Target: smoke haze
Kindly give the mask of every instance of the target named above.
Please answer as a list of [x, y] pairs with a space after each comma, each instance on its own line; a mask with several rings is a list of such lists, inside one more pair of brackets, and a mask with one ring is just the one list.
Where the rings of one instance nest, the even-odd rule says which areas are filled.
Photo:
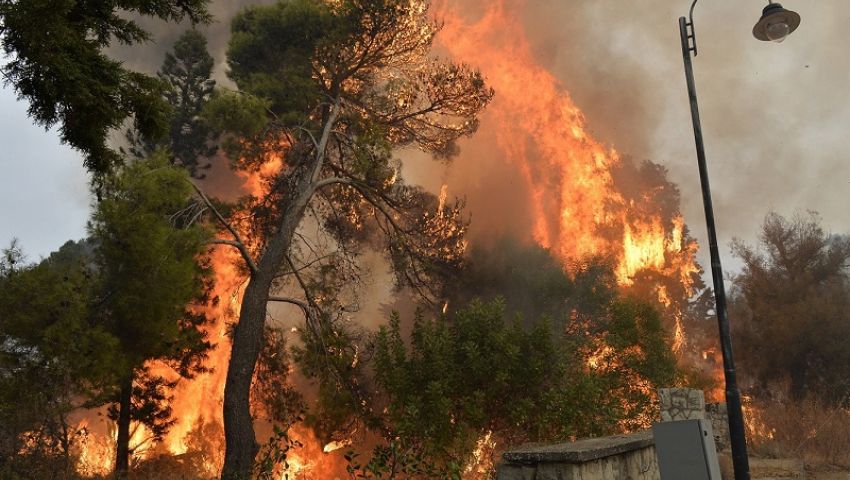
[[[850, 70], [850, 58], [842, 52], [849, 35], [841, 26], [847, 20], [836, 13], [837, 5], [804, 3], [784, 5], [801, 13], [802, 25], [783, 45], [755, 41], [750, 32], [763, 6], [760, 1], [731, 4], [701, 2], [694, 13], [700, 52], [694, 62], [722, 253], [729, 265], [728, 245], [733, 236], [752, 241], [763, 217], [770, 209], [786, 215], [803, 209], [820, 211], [826, 225], [838, 232], [850, 231], [850, 218], [846, 214], [850, 167], [844, 156], [846, 120], [850, 119], [850, 92], [843, 84]], [[665, 166], [682, 193], [682, 211], [697, 240], [704, 240], [704, 224], [676, 19], [687, 12], [690, 2], [598, 0], [589, 1], [509, 0], [505, 7], [522, 22], [537, 61], [554, 74], [586, 116], [589, 131], [601, 142], [636, 160], [648, 159]], [[508, 233], [526, 238], [531, 228], [528, 187], [509, 160], [495, 146], [485, 113], [480, 134], [462, 142], [461, 155], [447, 168], [415, 152], [401, 152], [406, 161], [403, 176], [436, 192], [442, 183], [448, 183], [450, 195], [467, 196], [473, 221], [471, 233], [474, 241], [482, 241]], [[182, 28], [149, 22], [156, 48], [135, 48], [114, 51], [134, 67], [154, 72]], [[216, 22], [202, 29], [207, 35], [217, 63], [216, 80], [224, 81], [224, 60], [230, 19], [246, 2], [213, 2]], [[481, 15], [488, 3], [461, 0], [461, 10], [472, 20]], [[477, 58], [464, 58], [467, 63], [476, 67]], [[707, 254], [700, 253], [701, 264], [707, 265]], [[528, 85], [528, 95], [535, 95], [534, 85]]]

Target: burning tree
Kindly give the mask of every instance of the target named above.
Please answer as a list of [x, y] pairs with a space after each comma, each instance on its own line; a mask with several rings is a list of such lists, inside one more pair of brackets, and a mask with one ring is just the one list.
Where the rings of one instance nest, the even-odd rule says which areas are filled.
[[[227, 448], [222, 476], [227, 479], [248, 477], [257, 451], [248, 395], [261, 346], [268, 302], [279, 301], [297, 305], [305, 313], [309, 330], [320, 337], [323, 326], [341, 310], [326, 289], [317, 291], [316, 286], [345, 285], [356, 279], [356, 253], [367, 242], [377, 242], [397, 272], [398, 281], [427, 297], [439, 286], [438, 273], [462, 261], [464, 227], [459, 204], [446, 205], [401, 181], [392, 153], [397, 148], [416, 146], [446, 159], [455, 151], [455, 140], [476, 130], [476, 117], [493, 95], [479, 74], [464, 66], [435, 60], [428, 55], [438, 26], [427, 18], [427, 1], [400, 0], [323, 2], [302, 0], [248, 9], [235, 18], [227, 59], [240, 93], [222, 94], [210, 103], [209, 116], [219, 129], [232, 135], [225, 145], [240, 169], [257, 172], [264, 168], [264, 194], [248, 200], [242, 213], [224, 220], [231, 238], [222, 241], [239, 249], [249, 274], [238, 322], [233, 331], [233, 345], [225, 388], [224, 417]], [[299, 228], [311, 228], [325, 235], [334, 246], [330, 254], [322, 254], [299, 234]], [[289, 279], [301, 289], [300, 296], [278, 297], [272, 293]], [[268, 168], [270, 155], [278, 161], [278, 168]], [[322, 281], [310, 280], [321, 273]]]
[[[69, 391], [51, 390], [64, 414], [74, 408], [109, 405], [108, 415], [117, 422], [116, 475], [126, 477], [131, 453], [131, 423], [137, 424], [135, 441], [143, 443], [161, 438], [172, 424], [169, 393], [179, 377], [189, 377], [202, 369], [201, 364], [209, 345], [199, 328], [206, 318], [188, 311], [187, 304], [203, 298], [207, 268], [198, 258], [206, 246], [206, 231], [193, 222], [195, 208], [189, 201], [192, 191], [184, 172], [168, 165], [161, 154], [123, 168], [120, 174], [105, 178], [102, 201], [98, 203], [90, 224], [90, 240], [77, 249], [67, 248], [38, 265], [5, 270], [0, 277], [0, 317], [0, 344], [3, 356], [11, 365], [0, 365], [3, 378], [11, 372], [35, 369], [45, 380], [57, 378], [65, 381]], [[77, 430], [64, 424], [60, 439], [61, 452], [66, 455]], [[150, 362], [157, 360], [170, 368], [170, 372], [150, 369]]]
[[452, 313], [430, 319], [418, 314], [409, 339], [402, 337], [398, 315], [376, 337], [375, 370], [380, 396], [384, 396], [388, 436], [418, 446], [433, 464], [467, 465], [482, 436], [509, 446], [528, 442], [562, 441], [566, 439], [609, 434], [646, 425], [654, 416], [654, 387], [673, 383], [676, 365], [657, 312], [644, 303], [630, 299], [610, 300], [593, 316], [597, 333], [603, 331], [613, 351], [588, 364], [585, 352], [594, 336], [571, 329], [555, 329], [549, 318], [509, 320], [502, 299], [486, 303], [475, 301]]
[[623, 294], [616, 281], [616, 273], [610, 263], [600, 259], [573, 266], [569, 272], [544, 248], [501, 240], [491, 248], [473, 247], [462, 272], [446, 289], [449, 306], [441, 315], [419, 310], [414, 316], [409, 336], [398, 313], [378, 332], [362, 357], [374, 375], [370, 411], [380, 418], [379, 427], [388, 444], [400, 444], [426, 458], [419, 463], [449, 468], [453, 465], [467, 466], [504, 446], [532, 442], [562, 441], [585, 436], [596, 436], [645, 428], [655, 417], [654, 389], [675, 383], [677, 371], [668, 333], [663, 328], [658, 310], [648, 303]]
[[113, 365], [118, 383], [117, 398], [109, 413], [118, 422], [116, 472], [119, 477], [126, 476], [130, 452], [130, 423], [135, 420], [146, 427], [153, 439], [161, 438], [169, 426], [171, 413], [166, 388], [173, 387], [176, 381], [150, 371], [147, 363], [155, 359], [162, 360], [181, 376], [188, 377], [201, 370], [205, 352], [210, 346], [199, 328], [207, 318], [187, 311], [187, 305], [203, 298], [207, 268], [198, 259], [205, 249], [207, 232], [193, 221], [195, 208], [190, 199], [192, 190], [183, 171], [168, 167], [161, 155], [155, 155], [149, 159], [129, 166], [117, 176], [106, 181], [104, 199], [98, 204], [89, 227], [92, 238], [96, 243], [95, 260], [104, 290], [96, 313], [96, 322], [116, 339], [118, 349]]

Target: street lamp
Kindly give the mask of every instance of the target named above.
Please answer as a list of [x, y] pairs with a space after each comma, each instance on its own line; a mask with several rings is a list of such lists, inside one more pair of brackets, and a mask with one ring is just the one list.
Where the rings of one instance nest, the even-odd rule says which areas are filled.
[[753, 34], [756, 39], [764, 41], [772, 41], [778, 43], [782, 41], [800, 25], [800, 15], [795, 12], [784, 9], [781, 4], [770, 2], [763, 10], [762, 16], [753, 28]]
[[[727, 309], [725, 291], [709, 182], [694, 79], [691, 52], [697, 56], [697, 47], [693, 19], [693, 13], [697, 0], [693, 0], [689, 13], [689, 18], [679, 17], [679, 25], [683, 57], [694, 132], [700, 181], [706, 219], [715, 301], [715, 310], [717, 317], [724, 370], [725, 390], [735, 480], [750, 480], [750, 475], [740, 393], [737, 386]], [[752, 32], [758, 40], [780, 42], [799, 26], [800, 18], [797, 13], [787, 10], [777, 3], [770, 1]]]

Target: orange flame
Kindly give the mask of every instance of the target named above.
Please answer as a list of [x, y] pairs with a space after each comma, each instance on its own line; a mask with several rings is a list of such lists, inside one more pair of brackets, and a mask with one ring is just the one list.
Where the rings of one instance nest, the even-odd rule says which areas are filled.
[[[190, 451], [194, 432], [203, 430], [210, 425], [217, 427], [214, 431], [220, 432], [223, 424], [223, 393], [230, 351], [230, 341], [226, 334], [229, 323], [237, 318], [241, 302], [242, 288], [247, 280], [240, 266], [244, 262], [234, 248], [219, 246], [210, 252], [209, 259], [213, 267], [214, 283], [211, 304], [194, 307], [211, 321], [205, 328], [209, 339], [214, 345], [204, 365], [210, 370], [191, 379], [180, 381], [174, 391], [171, 405], [175, 422], [163, 440], [161, 447], [171, 455], [180, 455]], [[114, 464], [116, 436], [114, 432], [100, 433], [88, 432], [79, 443], [78, 473], [85, 475], [105, 475], [111, 472]], [[268, 191], [266, 179], [283, 169], [283, 158], [277, 153], [270, 153], [256, 172], [238, 172], [244, 180], [242, 190], [258, 199]], [[204, 439], [216, 452], [203, 452], [205, 474], [217, 475], [221, 468], [223, 460], [223, 438]], [[149, 442], [144, 428], [136, 428], [132, 433], [131, 446], [145, 444], [145, 449], [135, 448], [134, 459], [144, 459]], [[175, 378], [175, 373], [169, 366], [159, 362], [151, 362], [148, 366], [153, 374], [171, 378]], [[245, 230], [238, 222], [233, 226], [238, 230]]]
[[[496, 0], [483, 3], [484, 15], [469, 23], [448, 0], [437, 0], [438, 16], [445, 24], [438, 40], [451, 56], [460, 60], [473, 60], [498, 93], [482, 120], [482, 135], [491, 135], [529, 187], [534, 240], [565, 263], [593, 255], [609, 255], [617, 261], [615, 271], [619, 284], [631, 287], [638, 273], [650, 268], [678, 282], [687, 294], [693, 293], [692, 274], [699, 271], [695, 263], [696, 242], [686, 239], [682, 216], [665, 219], [656, 213], [645, 213], [625, 199], [612, 174], [621, 163], [620, 154], [591, 137], [582, 112], [551, 73], [537, 63], [519, 19], [524, 0]], [[219, 344], [208, 360], [213, 371], [181, 384], [175, 394], [174, 412], [178, 421], [164, 441], [169, 451], [176, 454], [188, 451], [187, 435], [202, 423], [221, 423], [223, 388], [229, 353], [226, 325], [238, 312], [243, 279], [238, 267], [237, 253], [220, 247], [212, 254], [219, 304], [205, 307], [207, 315], [215, 320], [208, 333]], [[289, 466], [280, 478], [327, 478], [334, 468], [324, 450], [338, 447], [333, 444], [322, 445], [308, 430], [298, 430], [295, 434], [305, 446], [289, 455]], [[283, 158], [271, 155], [260, 171], [245, 173], [244, 191], [258, 197], [266, 192], [265, 178], [283, 168]], [[676, 349], [686, 342], [680, 312], [674, 313]], [[609, 353], [603, 345], [588, 361], [589, 368], [601, 368]], [[676, 310], [666, 288], [657, 288], [659, 303]], [[445, 185], [440, 194], [440, 213], [445, 206]], [[211, 472], [221, 466], [212, 461]]]
[[[486, 3], [483, 14], [474, 22], [465, 22], [457, 9], [439, 1], [438, 17], [445, 23], [440, 35], [441, 45], [458, 60], [473, 59], [497, 93], [483, 120], [482, 134], [495, 136], [495, 140], [507, 158], [516, 165], [530, 188], [534, 223], [533, 238], [565, 262], [593, 255], [613, 255], [617, 261], [616, 276], [622, 285], [631, 285], [635, 274], [644, 269], [664, 270], [670, 268], [690, 288], [690, 273], [697, 271], [693, 257], [693, 247], [683, 241], [683, 219], [679, 216], [664, 222], [660, 217], [637, 214], [631, 204], [624, 199], [614, 179], [613, 171], [622, 163], [618, 153], [606, 147], [588, 133], [584, 115], [555, 77], [535, 60], [524, 30], [519, 20], [525, 0], [498, 0]], [[610, 230], [623, 232], [620, 239], [601, 232]]]

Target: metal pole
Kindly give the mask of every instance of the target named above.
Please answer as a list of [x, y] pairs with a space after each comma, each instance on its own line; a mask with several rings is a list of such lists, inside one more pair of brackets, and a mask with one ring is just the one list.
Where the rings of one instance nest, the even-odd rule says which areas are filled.
[[735, 480], [750, 480], [747, 450], [740, 394], [738, 390], [732, 350], [730, 329], [727, 314], [726, 298], [721, 264], [718, 247], [711, 195], [698, 107], [691, 55], [692, 49], [687, 29], [689, 25], [685, 17], [680, 17], [679, 24], [683, 57], [693, 125], [701, 186], [707, 227], [715, 301], [715, 309], [718, 322], [722, 355], [724, 367], [725, 389]]

